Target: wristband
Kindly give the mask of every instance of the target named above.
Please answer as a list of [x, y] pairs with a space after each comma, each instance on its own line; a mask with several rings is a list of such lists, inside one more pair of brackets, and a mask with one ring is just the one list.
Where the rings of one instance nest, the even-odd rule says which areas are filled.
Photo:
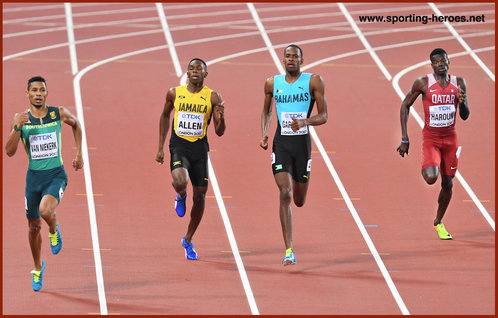
[[22, 129], [18, 128], [17, 125], [14, 125], [14, 130], [17, 131], [22, 131]]
[[409, 142], [409, 140], [401, 140], [401, 143], [406, 144], [410, 143]]

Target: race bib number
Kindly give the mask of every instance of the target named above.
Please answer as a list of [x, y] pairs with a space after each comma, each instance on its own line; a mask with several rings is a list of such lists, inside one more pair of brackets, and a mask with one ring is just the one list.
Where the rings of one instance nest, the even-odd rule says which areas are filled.
[[430, 118], [429, 127], [447, 127], [452, 125], [455, 121], [455, 116], [456, 112], [455, 105], [452, 104], [448, 105], [444, 105], [430, 106], [429, 109], [430, 114]]
[[293, 112], [295, 113], [287, 112], [281, 112], [280, 116], [281, 122], [280, 121], [281, 127], [281, 135], [285, 135], [289, 136], [296, 135], [303, 135], [308, 134], [308, 126], [304, 126], [299, 129], [300, 130], [294, 131], [293, 131], [291, 127], [291, 123], [294, 122], [292, 118], [299, 119], [304, 119], [308, 118], [306, 112]]
[[35, 135], [30, 135], [29, 138], [30, 147], [31, 155], [31, 159], [36, 160], [57, 157], [58, 155], [58, 144], [57, 137], [55, 131], [50, 133], [41, 134]]
[[176, 132], [179, 136], [191, 136], [198, 137], [203, 135], [203, 130], [204, 120], [205, 114], [192, 113], [184, 112], [178, 112]]

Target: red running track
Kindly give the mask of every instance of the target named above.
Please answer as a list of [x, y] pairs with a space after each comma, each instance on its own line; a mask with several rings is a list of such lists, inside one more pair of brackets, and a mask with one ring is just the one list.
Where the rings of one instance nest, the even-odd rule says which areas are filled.
[[[26, 163], [21, 152], [13, 158], [3, 157], [3, 314], [98, 314], [105, 308], [109, 314], [254, 314], [244, 290], [211, 183], [204, 218], [193, 240], [200, 260], [186, 261], [180, 243], [189, 219], [179, 219], [172, 210], [174, 197], [168, 166], [155, 163], [158, 121], [167, 88], [180, 85], [155, 5], [151, 3], [71, 4], [75, 31], [77, 62], [87, 140], [106, 303], [99, 300], [84, 172], [67, 168], [70, 183], [58, 212], [64, 238], [64, 250], [59, 256], [51, 256], [46, 241], [42, 249], [47, 265], [43, 290], [35, 294], [29, 285], [31, 265], [22, 201]], [[420, 128], [412, 116], [408, 128], [412, 145], [408, 158], [400, 158], [395, 150], [399, 142], [399, 96], [369, 54], [335, 3], [293, 4], [257, 3], [255, 8], [279, 58], [285, 45], [297, 42], [304, 50], [305, 66], [324, 59], [328, 59], [306, 70], [323, 76], [329, 108], [329, 122], [315, 129], [396, 289], [409, 314], [495, 314], [495, 233], [458, 181], [445, 222], [455, 240], [439, 241], [431, 226], [435, 211], [438, 186], [427, 187], [420, 176]], [[284, 249], [278, 216], [278, 194], [270, 169], [270, 152], [259, 149], [260, 123], [264, 79], [279, 72], [246, 4], [167, 4], [164, 10], [182, 69], [193, 56], [209, 61], [209, 75], [205, 84], [221, 93], [226, 102], [227, 132], [220, 139], [209, 129], [210, 157], [259, 314], [328, 314], [333, 315], [402, 314], [401, 309], [371, 253], [324, 160], [314, 143], [312, 176], [306, 206], [294, 208], [294, 242], [298, 265], [284, 268], [280, 263]], [[31, 75], [42, 74], [48, 79], [50, 105], [63, 105], [77, 113], [68, 45], [47, 49], [43, 47], [67, 43], [64, 4], [4, 4], [3, 115], [3, 134], [5, 143], [13, 114], [25, 108], [24, 84]], [[463, 150], [459, 170], [494, 221], [495, 202], [494, 129], [494, 83], [468, 54], [451, 58], [451, 72], [466, 78], [472, 116], [468, 121], [456, 123]], [[433, 14], [428, 4], [349, 4], [345, 5], [391, 76], [424, 60], [436, 44], [456, 54], [465, 50], [442, 24], [401, 24], [358, 23], [358, 14]], [[437, 4], [443, 14], [486, 14], [486, 24], [453, 24], [457, 31], [478, 55], [494, 74], [494, 4], [458, 4]], [[415, 78], [431, 71], [426, 65], [405, 74], [398, 83], [405, 93]], [[64, 161], [72, 160], [74, 143], [69, 129], [64, 129]], [[415, 109], [421, 113], [421, 101], [416, 101]]]

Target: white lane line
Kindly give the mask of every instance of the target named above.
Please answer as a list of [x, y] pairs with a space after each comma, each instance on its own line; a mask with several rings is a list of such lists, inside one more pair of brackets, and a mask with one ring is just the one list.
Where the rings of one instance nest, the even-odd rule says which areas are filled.
[[[444, 21], [444, 24], [457, 40], [464, 48], [477, 63], [492, 80], [495, 81], [495, 76], [491, 71], [475, 53], [470, 47], [463, 39], [458, 33], [455, 29], [448, 21]], [[442, 12], [440, 11], [434, 3], [428, 3], [429, 5], [438, 16], [443, 16]]]
[[313, 126], [309, 126], [311, 136], [312, 136], [336, 184], [344, 199], [347, 206], [371, 253], [377, 264], [397, 304], [403, 315], [410, 315], [410, 314], [389, 273], [382, 259], [369, 235], [348, 194], [331, 162], [327, 153], [319, 139]]
[[355, 32], [357, 36], [365, 47], [372, 58], [376, 63], [381, 70], [385, 77], [390, 81], [392, 78], [391, 76], [375, 52], [372, 48], [368, 41], [365, 37], [348, 11], [345, 6], [341, 3], [337, 3], [337, 5], [350, 24], [352, 28]]
[[[355, 221], [363, 237], [381, 272], [399, 308], [404, 315], [409, 315], [409, 312], [404, 303], [381, 258], [374, 245], [349, 196], [329, 158], [313, 126], [309, 126], [310, 134], [318, 148], [329, 170]], [[285, 74], [285, 70], [279, 61], [274, 59], [275, 64], [280, 71], [281, 74]], [[272, 51], [276, 55], [273, 46], [271, 46], [271, 42], [268, 40], [267, 44], [268, 50]], [[263, 33], [266, 33], [263, 25], [259, 30]], [[254, 19], [258, 19], [257, 11], [253, 15]]]
[[257, 306], [243, 262], [236, 241], [228, 215], [222, 197], [220, 190], [214, 171], [211, 161], [208, 155], [208, 163], [210, 179], [220, 211], [233, 254], [240, 276], [243, 286], [249, 305], [252, 315], [259, 315], [259, 310]]
[[[252, 315], [259, 315], [259, 311], [250, 284], [236, 241], [228, 215], [217, 180], [214, 169], [211, 162], [209, 154], [208, 155], [208, 166], [211, 183], [219, 208], [220, 212], [225, 228], [232, 251], [238, 270]], [[174, 55], [172, 54], [172, 60], [176, 68], [180, 69], [179, 77], [183, 74], [180, 80], [180, 85], [186, 85], [186, 73], [182, 73], [181, 66], [177, 57], [175, 59], [173, 56], [177, 56], [175, 47], [173, 43], [169, 41], [168, 45], [170, 49], [170, 52], [174, 52]]]
[[158, 13], [165, 37], [173, 63], [177, 75], [179, 78], [182, 74], [181, 66], [180, 65], [172, 36], [170, 31], [164, 11], [163, 5], [160, 3], [156, 3], [156, 8]]
[[[458, 170], [456, 176], [458, 180], [462, 185], [478, 208], [481, 213], [494, 231], [495, 229], [495, 222], [463, 177]], [[403, 100], [405, 96], [399, 85], [400, 78], [409, 72], [416, 69], [431, 63], [427, 60], [422, 62], [421, 62], [404, 69], [395, 75], [393, 79], [392, 84], [395, 90], [399, 97]], [[414, 107], [410, 107], [410, 114], [414, 117], [421, 128], [424, 126], [424, 122], [422, 119], [414, 109]], [[479, 49], [474, 50], [474, 52], [480, 52], [491, 51], [495, 49], [495, 46]], [[450, 58], [471, 54], [467, 51], [463, 52], [449, 55]]]
[[64, 3], [65, 12], [66, 18], [66, 26], [67, 30], [68, 42], [70, 56], [72, 75], [74, 76], [78, 71], [77, 55], [76, 50], [75, 44], [74, 27], [72, 16], [72, 12], [71, 5], [70, 3]]
[[247, 6], [259, 31], [272, 58], [280, 73], [285, 73], [285, 71], [280, 60], [277, 55], [269, 37], [253, 4], [251, 3], [247, 3]]
[[[93, 250], [95, 266], [97, 286], [99, 299], [100, 309], [102, 315], [108, 315], [105, 292], [99, 243], [99, 242], [94, 199], [89, 157], [88, 152], [88, 148], [83, 110], [81, 96], [81, 92], [79, 84], [79, 73], [73, 80], [73, 84], [75, 96], [75, 100], [77, 116], [80, 122], [82, 133], [82, 155], [84, 162], [83, 170], [84, 172], [90, 223]], [[70, 55], [72, 71], [74, 76], [78, 71], [78, 66], [76, 58], [76, 51], [74, 47], [74, 37], [72, 16], [70, 3], [64, 3], [67, 25], [68, 41], [73, 45], [70, 45]]]

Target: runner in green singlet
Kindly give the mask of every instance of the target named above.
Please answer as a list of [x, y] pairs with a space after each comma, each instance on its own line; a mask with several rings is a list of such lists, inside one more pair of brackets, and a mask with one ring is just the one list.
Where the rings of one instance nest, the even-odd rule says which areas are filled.
[[6, 145], [6, 153], [10, 157], [16, 154], [20, 139], [22, 140], [29, 162], [26, 178], [25, 201], [25, 208], [29, 229], [29, 240], [35, 268], [32, 272], [32, 287], [35, 292], [43, 287], [43, 274], [46, 265], [41, 256], [41, 246], [42, 240], [40, 232], [43, 218], [49, 227], [49, 237], [52, 254], [58, 254], [62, 247], [62, 241], [59, 224], [57, 220], [55, 210], [62, 198], [67, 184], [67, 175], [64, 168], [61, 153], [61, 124], [65, 123], [72, 127], [77, 149], [76, 157], [72, 163], [75, 170], [82, 168], [83, 162], [81, 150], [82, 138], [82, 132], [78, 119], [63, 107], [54, 107], [46, 105], [46, 100], [48, 93], [46, 83], [44, 78], [37, 76], [29, 79], [26, 93], [30, 104], [29, 108], [23, 112], [15, 114], [11, 126], [11, 130]]

